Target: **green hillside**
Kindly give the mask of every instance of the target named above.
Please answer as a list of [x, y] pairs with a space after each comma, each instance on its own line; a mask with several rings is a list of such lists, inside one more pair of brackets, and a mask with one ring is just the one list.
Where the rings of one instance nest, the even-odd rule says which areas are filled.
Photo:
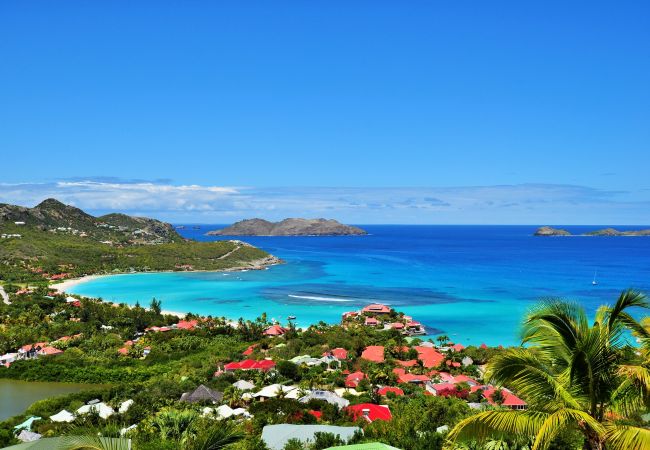
[[197, 242], [183, 239], [170, 224], [147, 218], [133, 217], [121, 214], [111, 214], [97, 218], [78, 209], [50, 199], [33, 208], [26, 208], [10, 205], [0, 205], [0, 281], [36, 281], [48, 279], [55, 275], [66, 274], [66, 278], [87, 274], [138, 271], [185, 270], [222, 270], [236, 268], [253, 268], [276, 262], [275, 258], [264, 251], [239, 241]]

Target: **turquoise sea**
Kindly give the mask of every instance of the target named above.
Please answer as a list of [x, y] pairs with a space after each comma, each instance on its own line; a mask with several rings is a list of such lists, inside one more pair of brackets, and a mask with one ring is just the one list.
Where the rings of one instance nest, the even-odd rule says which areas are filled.
[[[430, 334], [444, 333], [465, 344], [509, 345], [518, 343], [518, 325], [525, 311], [539, 298], [553, 296], [562, 296], [580, 302], [592, 313], [601, 303], [613, 302], [621, 290], [630, 286], [650, 292], [650, 237], [534, 237], [535, 226], [363, 226], [371, 235], [360, 237], [247, 237], [241, 239], [267, 250], [287, 262], [267, 270], [230, 273], [156, 273], [109, 276], [77, 285], [70, 292], [119, 302], [148, 304], [153, 297], [162, 301], [163, 309], [237, 318], [254, 318], [265, 312], [272, 318], [285, 322], [288, 315], [296, 315], [299, 327], [320, 321], [338, 323], [342, 312], [356, 309], [370, 302], [382, 302], [404, 311], [427, 326]], [[179, 231], [186, 237], [201, 240], [217, 240], [203, 235], [208, 230], [220, 228], [220, 225], [187, 226]], [[577, 234], [605, 226], [563, 227]], [[622, 229], [645, 228], [640, 227], [616, 227]], [[595, 275], [598, 285], [591, 285]]]

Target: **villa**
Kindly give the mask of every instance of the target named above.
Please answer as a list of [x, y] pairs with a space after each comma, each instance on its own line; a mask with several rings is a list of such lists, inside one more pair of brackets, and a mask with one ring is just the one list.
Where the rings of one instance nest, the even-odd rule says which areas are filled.
[[274, 361], [266, 359], [258, 361], [250, 359], [247, 359], [240, 362], [232, 362], [228, 363], [223, 366], [224, 371], [229, 372], [233, 372], [237, 370], [253, 370], [268, 371], [274, 368], [276, 364]]
[[264, 333], [265, 336], [281, 336], [285, 334], [289, 330], [279, 325], [273, 325], [265, 330]]
[[359, 372], [350, 373], [346, 378], [345, 382], [345, 386], [351, 388], [356, 388], [362, 379], [367, 378], [366, 376], [363, 372], [357, 371]]
[[384, 362], [384, 346], [369, 346], [361, 353], [361, 358], [370, 361], [378, 363]]
[[369, 314], [389, 314], [393, 311], [392, 308], [382, 304], [371, 304], [369, 305], [368, 305], [362, 309], [362, 313]]

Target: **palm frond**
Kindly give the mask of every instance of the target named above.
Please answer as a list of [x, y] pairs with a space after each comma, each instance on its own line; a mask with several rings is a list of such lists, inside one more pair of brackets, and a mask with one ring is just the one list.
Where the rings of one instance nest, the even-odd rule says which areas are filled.
[[85, 435], [83, 436], [66, 436], [61, 438], [59, 450], [130, 450], [130, 440], [125, 438], [112, 438], [99, 436]]
[[[559, 374], [555, 373], [538, 358], [527, 349], [510, 349], [494, 357], [490, 363], [486, 378], [497, 384], [511, 387], [532, 403], [538, 403], [539, 407], [546, 411], [553, 411], [555, 407], [563, 407], [580, 408], [580, 401], [576, 398], [577, 392], [569, 390], [567, 379]], [[556, 406], [557, 401], [561, 402]]]
[[545, 450], [555, 437], [570, 425], [579, 425], [588, 428], [599, 435], [605, 434], [605, 430], [603, 426], [589, 414], [583, 411], [572, 409], [562, 409], [548, 416], [540, 428], [535, 438], [535, 442], [533, 446], [532, 450]]
[[[622, 318], [622, 314], [626, 311], [625, 310], [631, 307], [650, 308], [650, 304], [648, 302], [646, 297], [643, 293], [630, 289], [622, 292], [618, 298], [614, 306], [610, 310], [608, 321], [608, 326], [610, 330], [614, 329]], [[631, 317], [627, 314], [624, 314], [628, 317]]]
[[643, 428], [624, 425], [611, 424], [606, 427], [607, 450], [644, 450], [650, 448], [650, 429]]
[[535, 436], [548, 415], [544, 413], [527, 411], [516, 411], [492, 410], [478, 413], [463, 420], [456, 425], [448, 435], [447, 448], [453, 448], [455, 441], [472, 440], [484, 441], [488, 438], [495, 438], [513, 436]]

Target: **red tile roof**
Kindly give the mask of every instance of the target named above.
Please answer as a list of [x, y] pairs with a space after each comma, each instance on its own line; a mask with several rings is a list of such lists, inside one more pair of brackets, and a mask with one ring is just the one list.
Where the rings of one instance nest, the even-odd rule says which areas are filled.
[[382, 304], [370, 304], [372, 305], [368, 305], [362, 309], [363, 314], [364, 313], [373, 313], [386, 314], [391, 312], [392, 308]]
[[340, 360], [347, 359], [348, 355], [347, 350], [343, 348], [336, 348], [329, 351], [324, 352], [321, 356], [327, 356], [331, 354], [333, 356]]
[[280, 336], [285, 334], [288, 330], [285, 328], [279, 325], [274, 325], [264, 330], [264, 335], [269, 336]]
[[366, 378], [366, 375], [362, 372], [358, 371], [350, 374], [346, 377], [345, 383], [346, 387], [355, 388], [357, 387], [359, 383], [362, 379]]
[[224, 370], [228, 371], [241, 370], [258, 370], [267, 371], [275, 367], [276, 363], [271, 360], [262, 360], [258, 361], [250, 359], [247, 359], [240, 362], [231, 362], [224, 365]]
[[379, 389], [378, 388], [377, 394], [385, 396], [389, 392], [391, 392], [398, 396], [403, 396], [404, 394], [403, 390], [397, 387], [394, 387], [386, 386]]
[[426, 368], [431, 368], [439, 366], [444, 360], [444, 356], [433, 348], [429, 347], [417, 346], [415, 348], [418, 353], [418, 357]]
[[[511, 392], [505, 389], [502, 389], [502, 394], [504, 398], [502, 405], [507, 407], [518, 406], [526, 406], [527, 404], [526, 402], [519, 398]], [[495, 405], [496, 403], [492, 400], [492, 396], [496, 390], [494, 387], [490, 387], [483, 392], [483, 395], [490, 404]]]
[[379, 322], [376, 318], [370, 317], [366, 318], [364, 325], [378, 325], [379, 323]]
[[177, 328], [180, 329], [191, 330], [197, 326], [198, 324], [198, 320], [194, 320], [188, 321], [182, 320], [177, 323]]
[[373, 404], [371, 403], [363, 403], [361, 404], [353, 405], [346, 408], [346, 411], [356, 420], [363, 417], [370, 422], [377, 420], [391, 421], [392, 417], [391, 412], [387, 406]]
[[242, 355], [247, 356], [251, 355], [254, 351], [254, 349], [260, 344], [251, 344], [242, 354]]
[[454, 376], [456, 384], [457, 383], [466, 382], [470, 384], [476, 385], [480, 384], [475, 380], [466, 375], [462, 374]]
[[54, 355], [58, 355], [64, 353], [63, 351], [56, 348], [50, 346], [46, 346], [39, 351], [40, 354], [50, 356]]
[[459, 343], [454, 345], [450, 348], [454, 349], [454, 351], [458, 352], [462, 351], [465, 347], [461, 344]]
[[366, 360], [381, 363], [379, 362], [384, 362], [384, 346], [369, 346], [361, 353], [361, 358]]
[[399, 322], [394, 322], [396, 323], [392, 323], [391, 326], [392, 329], [402, 329], [404, 328], [404, 324]]
[[425, 383], [431, 379], [428, 376], [424, 375], [415, 375], [408, 373], [404, 373], [406, 374], [399, 375], [398, 378], [398, 382], [401, 383], [417, 383], [415, 384]]

